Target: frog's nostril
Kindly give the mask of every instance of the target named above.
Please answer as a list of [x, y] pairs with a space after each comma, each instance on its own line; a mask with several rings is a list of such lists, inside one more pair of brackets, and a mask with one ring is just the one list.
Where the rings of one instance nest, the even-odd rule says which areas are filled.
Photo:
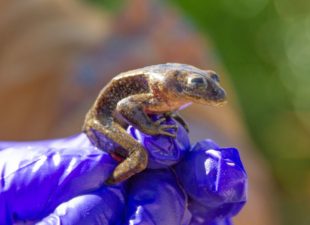
[[222, 89], [218, 89], [217, 94], [217, 99], [221, 101], [225, 101], [226, 99], [226, 94], [224, 90]]
[[214, 100], [217, 101], [225, 101], [226, 97], [226, 95], [225, 91], [221, 88], [215, 88], [217, 89], [213, 89], [211, 93], [211, 96], [212, 94]]
[[213, 95], [211, 96], [218, 96], [218, 90], [214, 89], [213, 89], [211, 94]]

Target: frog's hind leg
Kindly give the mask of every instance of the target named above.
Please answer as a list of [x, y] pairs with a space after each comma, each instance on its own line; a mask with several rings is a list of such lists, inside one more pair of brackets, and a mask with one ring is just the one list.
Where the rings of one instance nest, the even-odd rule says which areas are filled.
[[110, 177], [105, 183], [110, 184], [114, 184], [125, 180], [133, 175], [142, 171], [146, 168], [148, 161], [148, 155], [145, 149], [141, 145], [141, 144], [128, 134], [123, 127], [113, 121], [99, 121], [101, 122], [95, 120], [92, 125], [92, 128], [100, 132], [108, 138], [112, 140], [121, 146], [126, 152], [127, 158], [118, 165], [115, 169]]

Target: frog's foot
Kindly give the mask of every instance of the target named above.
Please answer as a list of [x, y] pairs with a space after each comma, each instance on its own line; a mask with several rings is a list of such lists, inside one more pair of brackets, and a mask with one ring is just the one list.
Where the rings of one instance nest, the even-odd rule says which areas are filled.
[[[176, 138], [176, 134], [178, 127], [178, 125], [176, 124], [163, 124], [161, 123], [166, 122], [166, 118], [164, 117], [163, 117], [154, 122], [154, 127], [156, 128], [157, 132], [157, 134], [159, 134]], [[170, 130], [174, 130], [174, 131], [172, 134]]]
[[168, 113], [164, 113], [164, 116], [167, 118], [172, 117], [174, 119], [183, 126], [183, 127], [187, 132], [188, 134], [189, 132], [189, 127], [187, 123], [185, 121], [178, 113], [174, 112], [166, 112]]
[[153, 119], [148, 116], [147, 116], [145, 120], [142, 120], [133, 124], [134, 127], [139, 130], [145, 134], [154, 136], [157, 135], [163, 135], [175, 138], [177, 133], [178, 125], [176, 124], [169, 124], [165, 121], [167, 121], [167, 118], [165, 117], [161, 117], [155, 121], [153, 121]]

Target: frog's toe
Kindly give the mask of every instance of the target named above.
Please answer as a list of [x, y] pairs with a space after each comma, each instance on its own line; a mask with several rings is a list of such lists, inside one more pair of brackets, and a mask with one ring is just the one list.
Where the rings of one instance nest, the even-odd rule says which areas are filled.
[[164, 130], [170, 129], [177, 130], [178, 128], [178, 126], [174, 124], [173, 125], [165, 124], [163, 125], [161, 125], [160, 128]]
[[160, 130], [159, 134], [171, 137], [176, 138], [176, 134], [174, 133], [172, 133], [168, 131], [164, 130]]
[[161, 124], [161, 123], [166, 121], [166, 119], [167, 118], [163, 117], [154, 122], [155, 126], [156, 124], [157, 126]]

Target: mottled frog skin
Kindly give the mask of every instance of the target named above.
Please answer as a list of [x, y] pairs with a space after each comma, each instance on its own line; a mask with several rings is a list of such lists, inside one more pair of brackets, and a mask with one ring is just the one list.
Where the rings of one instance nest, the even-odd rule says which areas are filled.
[[[177, 125], [172, 125], [162, 124], [165, 118], [153, 122], [148, 115], [153, 114], [162, 114], [171, 115], [179, 110], [192, 103], [196, 103], [210, 105], [220, 105], [225, 102], [226, 96], [224, 89], [219, 85], [219, 77], [215, 72], [208, 70], [202, 70], [192, 66], [184, 64], [172, 63], [154, 65], [122, 73], [114, 77], [101, 91], [95, 102], [87, 114], [84, 124], [83, 129], [94, 144], [98, 146], [99, 141], [94, 133], [97, 132], [101, 133], [118, 144], [124, 149], [122, 154], [125, 158], [115, 169], [111, 176], [105, 183], [114, 184], [123, 181], [135, 174], [140, 172], [146, 168], [148, 161], [148, 155], [145, 149], [132, 137], [126, 131], [126, 126], [129, 124], [143, 132], [150, 135], [164, 135], [175, 137], [175, 134], [167, 131], [169, 129], [177, 129]], [[181, 117], [177, 116], [176, 119], [186, 126]]]

